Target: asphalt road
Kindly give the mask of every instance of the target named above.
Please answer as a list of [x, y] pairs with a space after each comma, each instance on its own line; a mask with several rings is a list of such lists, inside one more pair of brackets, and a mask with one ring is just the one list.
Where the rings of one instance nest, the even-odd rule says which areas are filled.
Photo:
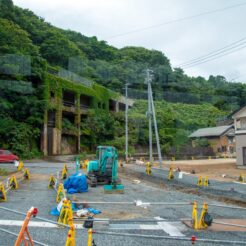
[[[223, 232], [201, 231], [195, 231], [183, 225], [180, 221], [181, 218], [191, 218], [191, 214], [192, 210], [191, 206], [150, 206], [146, 208], [137, 207], [133, 205], [96, 204], [91, 206], [102, 211], [101, 217], [105, 218], [124, 219], [149, 219], [153, 220], [157, 217], [164, 219], [186, 237], [190, 237], [195, 234], [198, 238], [202, 238], [237, 241], [244, 241], [246, 246], [246, 237], [245, 232]], [[20, 211], [25, 213], [32, 206], [37, 207], [39, 211], [39, 216], [56, 221], [57, 218], [49, 214], [50, 210], [56, 206], [55, 198], [56, 194], [54, 190], [48, 189], [48, 180], [50, 174], [54, 174], [62, 169], [63, 163], [50, 163], [38, 162], [36, 163], [26, 163], [25, 166], [30, 168], [31, 176], [31, 180], [23, 182], [19, 184], [19, 190], [11, 191], [7, 194], [7, 202], [0, 204], [2, 206]], [[218, 203], [216, 200], [210, 199], [205, 195], [200, 195], [190, 194], [178, 191], [170, 186], [164, 187], [159, 187], [148, 182], [143, 181], [138, 184], [134, 184], [132, 176], [123, 175], [121, 179], [125, 187], [125, 194], [103, 194], [103, 187], [92, 188], [86, 193], [76, 194], [77, 199], [85, 201], [131, 201], [140, 200], [144, 202], [190, 202], [197, 201], [201, 206], [205, 200], [207, 203]], [[96, 246], [113, 245], [111, 246], [132, 245], [136, 246], [151, 245], [191, 245], [191, 242], [162, 239], [141, 238], [122, 236], [115, 236], [94, 234]], [[109, 224], [101, 225], [95, 222], [95, 230], [103, 230], [117, 232], [136, 234], [167, 236], [169, 235], [167, 229], [155, 229], [159, 222], [152, 222], [131, 223], [121, 222], [110, 222]], [[33, 239], [52, 246], [65, 245], [67, 233], [67, 229], [59, 228], [30, 227], [29, 229]], [[209, 207], [209, 211], [214, 218], [246, 218], [246, 210], [234, 210], [222, 208]], [[14, 245], [16, 237], [0, 231], [0, 246], [9, 246]], [[19, 220], [23, 220], [24, 216], [0, 210], [0, 221]], [[86, 245], [87, 235], [87, 230], [76, 230], [76, 245]], [[20, 226], [12, 226], [0, 225], [0, 228], [8, 229], [16, 233], [20, 230]], [[70, 174], [75, 173], [75, 164], [68, 164]], [[157, 170], [155, 170], [153, 176], [164, 175]], [[197, 243], [197, 245], [216, 245], [213, 243]], [[238, 192], [243, 195], [243, 189], [239, 188]], [[241, 197], [245, 200], [245, 195]], [[35, 218], [31, 221], [37, 221]], [[168, 183], [165, 179], [163, 182]], [[218, 204], [225, 204], [221, 202]]]

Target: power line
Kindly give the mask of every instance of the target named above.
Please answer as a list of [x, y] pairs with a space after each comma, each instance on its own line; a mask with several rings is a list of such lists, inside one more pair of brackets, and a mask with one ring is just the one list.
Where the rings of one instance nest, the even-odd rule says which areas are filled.
[[219, 54], [235, 48], [242, 45], [246, 43], [246, 37], [245, 37], [241, 39], [232, 43], [221, 48], [213, 51], [205, 55], [200, 56], [196, 58], [189, 60], [178, 65], [177, 65], [178, 67], [183, 66], [190, 65], [192, 63], [202, 60], [211, 56]]
[[239, 4], [233, 5], [226, 7], [209, 11], [203, 12], [195, 15], [183, 17], [178, 19], [176, 19], [162, 23], [157, 24], [141, 28], [140, 28], [130, 31], [123, 33], [117, 34], [104, 39], [113, 39], [119, 37], [124, 36], [135, 33], [140, 32], [151, 29], [156, 28], [170, 24], [176, 23], [192, 19], [203, 16], [215, 13], [224, 11], [230, 9], [245, 5], [246, 5], [246, 3], [241, 3]]
[[230, 52], [228, 52], [224, 54], [218, 56], [216, 55], [210, 59], [205, 60], [201, 61], [195, 62], [192, 64], [182, 67], [183, 68], [185, 69], [193, 67], [207, 62], [212, 61], [216, 59], [220, 58], [233, 53], [243, 49], [246, 47], [246, 45], [244, 46], [243, 46], [235, 50], [233, 50]]

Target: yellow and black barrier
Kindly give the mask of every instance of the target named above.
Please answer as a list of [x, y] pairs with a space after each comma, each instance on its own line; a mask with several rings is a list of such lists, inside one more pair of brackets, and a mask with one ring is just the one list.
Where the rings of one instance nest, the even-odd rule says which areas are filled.
[[28, 179], [29, 181], [30, 177], [30, 173], [28, 168], [27, 167], [24, 171], [23, 176], [24, 179]]
[[75, 229], [74, 225], [71, 225], [69, 230], [68, 233], [65, 246], [74, 246], [76, 245], [75, 238]]
[[18, 187], [18, 183], [15, 175], [14, 175], [10, 177], [9, 184], [10, 189], [18, 189], [19, 185]]
[[201, 176], [199, 176], [197, 181], [197, 185], [201, 187], [204, 186], [204, 187], [208, 187], [209, 185], [209, 181], [208, 176], [205, 176], [204, 178]]
[[88, 235], [87, 246], [93, 246], [94, 245], [93, 240], [93, 231], [91, 227], [89, 230], [88, 228]]
[[87, 169], [88, 163], [89, 165], [89, 160], [87, 159], [85, 160], [81, 160], [80, 163], [80, 169]]
[[212, 224], [213, 219], [212, 218], [208, 213], [208, 206], [206, 202], [204, 202], [201, 212], [199, 220], [198, 218], [197, 203], [195, 202], [193, 203], [192, 216], [192, 223], [193, 229], [198, 230], [205, 229]]
[[245, 178], [243, 174], [241, 173], [238, 179], [239, 181], [240, 182], [245, 183]]
[[20, 162], [19, 160], [19, 165], [17, 167], [17, 171], [21, 171], [24, 167], [24, 164], [22, 160]]
[[58, 220], [58, 223], [69, 225], [73, 225], [73, 217], [72, 206], [70, 200], [66, 199], [65, 200], [64, 198], [63, 203], [60, 213]]
[[50, 189], [55, 187], [56, 183], [56, 180], [54, 176], [55, 175], [51, 175], [49, 181], [48, 188], [50, 188]]
[[63, 184], [61, 184], [63, 183], [59, 184], [57, 191], [56, 202], [58, 203], [64, 198], [66, 198], [66, 196]]
[[66, 179], [68, 175], [68, 169], [66, 165], [65, 164], [62, 170], [62, 176], [61, 174], [62, 178], [62, 179]]
[[[17, 190], [19, 187], [18, 181], [15, 175], [12, 175], [11, 177], [7, 179], [7, 185], [5, 190], [5, 185], [2, 183], [0, 183], [0, 202], [6, 202], [7, 200], [7, 192], [11, 190]], [[23, 180], [31, 179], [30, 178], [30, 174], [29, 169], [26, 168], [23, 173], [23, 178], [19, 179], [19, 182]]]
[[152, 164], [149, 162], [147, 162], [146, 165], [146, 173], [147, 175], [151, 175], [152, 172], [151, 167], [152, 169]]
[[170, 180], [174, 179], [174, 173], [172, 165], [169, 169], [168, 180]]
[[0, 202], [5, 202], [7, 200], [6, 195], [5, 188], [3, 183], [0, 183]]

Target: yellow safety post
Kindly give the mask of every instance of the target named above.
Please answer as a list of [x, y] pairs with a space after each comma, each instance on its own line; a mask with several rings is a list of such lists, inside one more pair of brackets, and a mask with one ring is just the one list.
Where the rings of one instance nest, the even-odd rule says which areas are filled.
[[24, 164], [22, 160], [21, 161], [20, 159], [19, 164], [17, 168], [18, 171], [20, 171], [24, 168]]
[[65, 164], [62, 171], [62, 179], [66, 179], [67, 177], [67, 167]]
[[57, 194], [56, 201], [58, 204], [64, 197], [65, 199], [65, 193], [64, 188], [62, 183], [60, 184], [59, 185], [57, 190]]
[[173, 157], [171, 159], [172, 161], [176, 161], [174, 160], [177, 158]]
[[88, 237], [87, 246], [93, 246], [93, 231], [91, 227], [89, 230], [88, 228]]
[[85, 162], [86, 169], [89, 163], [89, 160], [87, 159], [83, 162]]
[[209, 186], [209, 180], [207, 175], [204, 179], [203, 186], [205, 186], [205, 187]]
[[69, 230], [68, 233], [66, 242], [65, 246], [74, 246], [76, 245], [75, 240], [75, 229], [74, 225], [71, 225]]
[[202, 186], [203, 184], [202, 180], [202, 176], [199, 176], [198, 179], [197, 184], [198, 186]]
[[241, 173], [238, 180], [243, 183], [245, 182], [245, 178], [243, 174]]
[[5, 188], [3, 183], [0, 183], [0, 202], [4, 202], [7, 201], [6, 195]]
[[27, 167], [24, 171], [23, 176], [25, 179], [30, 179], [30, 173], [28, 168]]
[[173, 169], [172, 165], [169, 169], [168, 180], [170, 180], [174, 179]]
[[9, 184], [12, 190], [13, 189], [18, 189], [18, 183], [16, 177], [17, 176], [11, 176], [9, 183]]
[[192, 212], [192, 221], [193, 227], [196, 231], [198, 228], [198, 223], [197, 208], [197, 204], [194, 200]]
[[86, 161], [84, 160], [85, 161], [81, 160], [80, 163], [80, 169], [86, 169]]
[[195, 158], [196, 157], [192, 156], [192, 160], [195, 160]]
[[54, 176], [55, 175], [51, 175], [49, 181], [48, 188], [54, 188], [56, 181], [56, 180]]
[[209, 226], [205, 223], [204, 218], [204, 217], [208, 210], [208, 206], [207, 203], [204, 202], [200, 217], [198, 227], [198, 229], [205, 229]]
[[121, 167], [123, 167], [123, 163], [122, 160], [119, 160], [118, 162], [118, 166]]
[[211, 160], [212, 159], [211, 156], [208, 156], [208, 159]]
[[146, 165], [146, 173], [147, 175], [151, 175], [152, 171], [151, 168], [152, 166], [150, 162], [147, 162]]
[[69, 200], [65, 199], [63, 202], [63, 203], [60, 213], [58, 220], [58, 223], [60, 223], [68, 225], [73, 225], [73, 215], [71, 203]]

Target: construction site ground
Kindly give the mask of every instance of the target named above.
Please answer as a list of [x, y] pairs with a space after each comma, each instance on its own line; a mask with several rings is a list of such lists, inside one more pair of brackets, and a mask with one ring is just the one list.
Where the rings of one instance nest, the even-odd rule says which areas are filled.
[[[173, 166], [175, 168], [179, 168], [183, 171], [187, 172], [191, 172], [193, 169], [198, 177], [200, 175], [204, 176], [206, 175], [211, 179], [219, 180], [224, 181], [233, 181], [239, 177], [242, 173], [245, 177], [246, 175], [246, 167], [243, 169], [238, 168], [236, 164], [236, 159], [234, 158], [218, 158], [218, 159], [186, 160], [168, 161], [164, 161], [163, 163], [163, 167], [170, 168], [168, 167]], [[160, 166], [156, 162], [155, 166]]]
[[[229, 206], [239, 206], [246, 207], [246, 185], [242, 184], [234, 183], [230, 181], [212, 181], [209, 187], [198, 188], [196, 184], [197, 178], [195, 175], [184, 175], [180, 180], [176, 171], [174, 180], [168, 181], [167, 177], [168, 171], [164, 168], [153, 168], [152, 175], [148, 176], [145, 172], [145, 166], [129, 164], [119, 169], [119, 173], [121, 180], [125, 187], [125, 194], [104, 194], [102, 185], [95, 188], [89, 188], [89, 192], [76, 194], [76, 200], [90, 201], [121, 202], [141, 200], [143, 202], [185, 202], [190, 203], [196, 200], [200, 206], [205, 201], [209, 204], [219, 204]], [[167, 206], [155, 205], [144, 208], [132, 205], [94, 204], [90, 204], [91, 207], [101, 210], [101, 215], [94, 218], [103, 218], [127, 220], [136, 219], [141, 220], [150, 219], [154, 221], [150, 222], [134, 222], [136, 223], [114, 221], [106, 222], [95, 222], [95, 231], [100, 230], [111, 232], [118, 232], [136, 234], [182, 237], [190, 237], [194, 234], [198, 238], [238, 241], [246, 242], [245, 230], [236, 227], [228, 229], [223, 226], [216, 225], [217, 229], [210, 228], [210, 230], [195, 231], [180, 220], [191, 219], [192, 206], [188, 205], [176, 206]], [[55, 200], [56, 196], [56, 192], [52, 189], [48, 189], [48, 182], [50, 175], [62, 170], [64, 163], [59, 163], [39, 161], [25, 163], [25, 167], [30, 168], [31, 178], [32, 179], [19, 183], [19, 189], [9, 191], [7, 195], [7, 202], [0, 204], [0, 206], [20, 211], [25, 213], [32, 206], [37, 207], [39, 211], [39, 216], [56, 221], [57, 217], [50, 215], [50, 210], [57, 205]], [[94, 234], [93, 237], [97, 246], [103, 245], [110, 245], [114, 246], [129, 245], [139, 246], [146, 245], [191, 245], [191, 242], [122, 236], [115, 236]], [[52, 228], [41, 222], [40, 223], [29, 227], [30, 233], [34, 239], [48, 245], [65, 245], [68, 230], [63, 228]], [[246, 220], [246, 210], [242, 210], [209, 206], [209, 211], [215, 220], [223, 219], [223, 221], [244, 224]], [[25, 218], [21, 215], [0, 210], [0, 227], [16, 233], [21, 229], [17, 224]], [[0, 231], [0, 246], [6, 246], [14, 245], [16, 237]], [[76, 237], [77, 245], [86, 245], [87, 235], [87, 230], [76, 230]], [[75, 163], [67, 163], [69, 175], [75, 173]], [[6, 164], [0, 166], [13, 170], [16, 168], [12, 165]], [[212, 243], [200, 242], [196, 245], [215, 245]], [[166, 221], [158, 222], [158, 219], [165, 219]], [[7, 177], [0, 177], [3, 181]], [[31, 221], [37, 221], [35, 218]]]

